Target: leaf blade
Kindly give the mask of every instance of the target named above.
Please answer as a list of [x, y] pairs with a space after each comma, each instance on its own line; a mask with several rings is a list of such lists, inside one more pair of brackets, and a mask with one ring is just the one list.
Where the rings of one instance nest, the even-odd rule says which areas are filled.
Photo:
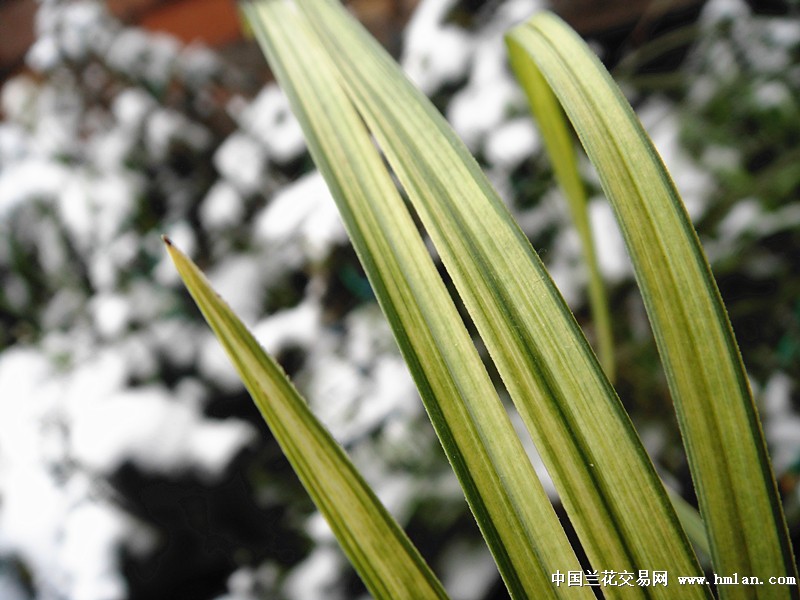
[[328, 522], [345, 552], [372, 593], [379, 598], [408, 598], [447, 599], [445, 592], [418, 552], [357, 471], [339, 445], [310, 411], [307, 405], [281, 369], [263, 350], [244, 325], [216, 293], [196, 266], [165, 238], [167, 249], [187, 288], [228, 354], [258, 408], [309, 494]]
[[[428, 101], [406, 81], [391, 59], [332, 2], [311, 0], [297, 3], [317, 30], [340, 70], [340, 78], [385, 153], [430, 234], [539, 449], [592, 562], [600, 569], [628, 569], [670, 565], [675, 572], [697, 573], [701, 572], [662, 486], [628, 418], [580, 330], [532, 248], [468, 152]], [[637, 590], [640, 596], [668, 597], [666, 589]], [[684, 592], [690, 597], [706, 597], [709, 590], [700, 587]], [[600, 535], [597, 530], [598, 522], [606, 529]], [[607, 597], [618, 592], [608, 587]]]
[[[696, 234], [674, 186], [650, 140], [610, 77], [574, 34], [552, 15], [538, 15], [511, 33], [512, 59], [516, 69], [529, 74], [533, 68], [532, 88], [539, 91], [544, 80], [557, 95], [597, 170], [604, 188], [614, 208], [629, 249], [673, 397], [704, 520], [708, 530], [714, 569], [720, 573], [746, 573], [764, 578], [778, 574], [798, 576], [758, 417], [741, 359], [722, 301]], [[798, 597], [797, 589], [770, 587], [757, 590], [764, 597]], [[737, 597], [755, 592], [726, 586], [720, 590], [723, 597]]]
[[616, 368], [611, 320], [606, 291], [600, 272], [595, 249], [594, 238], [589, 221], [586, 192], [578, 170], [575, 152], [572, 141], [560, 108], [554, 96], [545, 88], [544, 93], [528, 94], [528, 100], [532, 111], [540, 117], [536, 121], [542, 135], [556, 178], [566, 197], [573, 224], [580, 237], [589, 278], [588, 285], [589, 300], [595, 329], [598, 358], [609, 380], [614, 381]]
[[[580, 570], [579, 563], [517, 437], [472, 342], [374, 145], [335, 77], [325, 49], [320, 47], [290, 4], [278, 1], [250, 2], [242, 5], [306, 134], [313, 157], [328, 182], [355, 247], [415, 379], [430, 416], [503, 577], [514, 597], [574, 597], [576, 592], [589, 599], [590, 591], [555, 587], [550, 584], [550, 575], [557, 570]], [[346, 155], [350, 160], [334, 160]]]

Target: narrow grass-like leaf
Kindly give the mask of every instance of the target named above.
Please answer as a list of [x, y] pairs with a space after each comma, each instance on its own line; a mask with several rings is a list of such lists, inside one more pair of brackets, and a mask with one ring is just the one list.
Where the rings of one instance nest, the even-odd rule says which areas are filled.
[[539, 116], [537, 123], [543, 135], [546, 149], [553, 166], [555, 175], [566, 197], [573, 223], [580, 237], [589, 276], [588, 288], [590, 304], [595, 330], [597, 354], [608, 378], [613, 382], [615, 375], [615, 363], [613, 337], [607, 297], [597, 259], [592, 231], [588, 216], [586, 192], [578, 170], [574, 145], [559, 106], [552, 94], [537, 94], [528, 96], [532, 111]]
[[227, 352], [254, 401], [304, 486], [330, 525], [341, 546], [371, 592], [376, 598], [441, 599], [448, 597], [420, 555], [353, 466], [342, 449], [312, 413], [280, 367], [263, 350], [247, 329], [215, 292], [197, 267], [165, 238], [168, 251], [187, 288]]
[[[770, 576], [798, 575], [760, 424], [741, 358], [719, 293], [696, 234], [676, 190], [657, 153], [627, 102], [600, 63], [575, 33], [553, 15], [541, 14], [515, 29], [509, 36], [512, 64], [531, 95], [555, 93], [596, 168], [621, 225], [669, 383], [711, 547], [714, 570], [721, 575], [757, 576], [766, 582]], [[722, 586], [719, 593], [724, 597], [798, 598], [798, 587], [766, 585], [758, 587]]]
[[479, 357], [471, 339], [366, 128], [342, 88], [328, 54], [293, 4], [279, 0], [243, 2], [243, 9], [304, 130], [314, 160], [328, 183], [358, 254], [413, 375], [429, 415], [512, 596], [519, 598], [593, 597], [590, 590], [552, 586], [550, 577], [555, 571], [580, 570], [579, 563], [542, 488]]
[[[531, 108], [540, 129], [557, 178], [567, 197], [573, 221], [581, 237], [590, 271], [589, 289], [594, 320], [597, 328], [599, 358], [609, 379], [613, 382], [614, 370], [613, 341], [607, 300], [599, 269], [587, 211], [585, 190], [578, 170], [574, 147], [564, 114], [553, 92], [533, 76], [526, 73], [520, 73], [520, 82], [525, 90]], [[703, 548], [709, 556], [708, 540], [699, 513], [676, 494], [669, 493], [681, 523], [694, 546]]]
[[696, 508], [684, 499], [679, 493], [667, 488], [668, 494], [674, 506], [682, 525], [693, 545], [704, 567], [710, 565], [711, 553], [708, 537], [702, 518]]
[[[545, 268], [472, 157], [428, 100], [408, 82], [395, 63], [337, 3], [324, 0], [297, 0], [298, 5], [319, 34], [340, 73], [340, 78], [404, 187], [433, 240], [508, 389], [536, 443], [593, 566], [599, 570], [629, 571], [653, 569], [685, 574], [701, 572], [662, 485], [614, 391]], [[606, 587], [605, 596], [648, 597], [675, 597], [665, 587], [622, 588]], [[709, 589], [701, 586], [681, 590], [686, 599], [707, 597]]]

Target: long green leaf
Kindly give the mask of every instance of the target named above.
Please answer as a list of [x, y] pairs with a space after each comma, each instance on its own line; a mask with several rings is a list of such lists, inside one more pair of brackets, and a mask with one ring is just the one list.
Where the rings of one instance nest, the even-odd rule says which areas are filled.
[[[797, 575], [787, 531], [761, 428], [741, 359], [722, 301], [696, 234], [676, 190], [658, 154], [626, 101], [603, 67], [576, 34], [553, 15], [541, 14], [515, 29], [509, 36], [512, 64], [530, 96], [556, 94], [598, 172], [621, 225], [669, 383], [710, 542], [713, 564], [717, 573], [756, 576], [767, 582], [769, 576]], [[798, 587], [766, 586], [755, 588], [721, 586], [722, 597], [798, 598]]]
[[667, 487], [667, 491], [680, 520], [700, 559], [704, 567], [710, 565], [711, 552], [707, 532], [699, 512], [677, 492], [674, 491]]
[[378, 598], [437, 599], [447, 598], [445, 592], [420, 555], [353, 466], [342, 449], [312, 413], [280, 367], [263, 350], [247, 329], [215, 292], [197, 267], [165, 238], [168, 251], [187, 288], [227, 352], [254, 401], [304, 486], [321, 512], [326, 518], [343, 549], [373, 595]]
[[566, 196], [572, 220], [581, 240], [589, 277], [588, 287], [590, 304], [594, 324], [598, 357], [609, 379], [613, 382], [615, 375], [615, 361], [612, 329], [607, 297], [597, 260], [593, 236], [588, 217], [586, 192], [578, 170], [574, 146], [560, 108], [552, 94], [530, 94], [528, 98], [532, 111], [539, 116], [537, 121], [557, 179]]
[[[556, 98], [548, 88], [539, 86], [540, 81], [533, 79], [525, 73], [520, 73], [520, 82], [524, 88], [532, 111], [540, 129], [557, 178], [567, 198], [572, 219], [582, 241], [589, 272], [589, 290], [593, 319], [595, 324], [599, 359], [609, 379], [614, 382], [615, 364], [611, 323], [606, 294], [598, 266], [593, 237], [588, 217], [586, 192], [578, 170], [574, 146], [565, 116]], [[699, 514], [676, 494], [670, 493], [667, 489], [682, 525], [695, 548], [702, 547], [710, 557], [708, 539]]]
[[313, 157], [327, 181], [363, 265], [413, 375], [435, 429], [461, 483], [472, 510], [514, 598], [575, 596], [592, 597], [589, 590], [552, 586], [550, 578], [555, 571], [580, 570], [580, 566], [486, 372], [471, 339], [370, 136], [337, 79], [330, 57], [291, 3], [276, 0], [243, 3], [243, 9], [304, 130]]
[[[468, 152], [424, 96], [411, 86], [391, 59], [336, 3], [320, 0], [297, 2], [329, 49], [352, 98], [398, 176], [439, 251], [505, 383], [537, 445], [593, 565], [600, 570], [666, 569], [674, 573], [699, 573], [699, 568], [663, 487], [626, 414], [578, 326], [534, 251]], [[618, 594], [669, 597], [667, 588], [619, 589], [605, 588], [606, 597]], [[706, 597], [708, 590], [700, 587], [685, 591], [686, 597]]]
[[[322, 0], [298, 0], [298, 5], [319, 34], [339, 70], [341, 81], [386, 155], [433, 240], [541, 454], [593, 565], [599, 570], [634, 571], [641, 569], [666, 569], [673, 573], [700, 573], [700, 569], [662, 485], [625, 412], [579, 328], [541, 262], [471, 156], [426, 98], [407, 81], [392, 60], [337, 3]], [[673, 597], [667, 587], [627, 588], [606, 587], [605, 596], [648, 597]], [[706, 598], [709, 589], [699, 586], [681, 591], [686, 598]]]

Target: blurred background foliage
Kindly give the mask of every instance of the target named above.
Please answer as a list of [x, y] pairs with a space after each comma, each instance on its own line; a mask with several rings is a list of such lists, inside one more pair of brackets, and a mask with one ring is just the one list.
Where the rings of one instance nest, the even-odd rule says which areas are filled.
[[[310, 599], [359, 598], [365, 594], [175, 275], [158, 238], [164, 232], [193, 257], [297, 383], [459, 600], [504, 598], [505, 594], [322, 182], [311, 164], [298, 126], [252, 43], [236, 39], [220, 50], [149, 29], [130, 23], [114, 2], [49, 0], [35, 6], [35, 35], [21, 67], [4, 73], [0, 130], [0, 597], [11, 600]], [[585, 0], [551, 3], [587, 37], [624, 88], [672, 172], [712, 262], [756, 392], [795, 542], [800, 532], [800, 387], [800, 20], [795, 2], [596, 2]], [[502, 32], [546, 4], [535, 0], [424, 0], [417, 2], [351, 2], [463, 137], [514, 212], [592, 339], [579, 246], [523, 98], [506, 68]], [[692, 489], [654, 344], [614, 219], [589, 164], [583, 164], [601, 266], [610, 292], [619, 365], [618, 389], [659, 469], [692, 502]]]

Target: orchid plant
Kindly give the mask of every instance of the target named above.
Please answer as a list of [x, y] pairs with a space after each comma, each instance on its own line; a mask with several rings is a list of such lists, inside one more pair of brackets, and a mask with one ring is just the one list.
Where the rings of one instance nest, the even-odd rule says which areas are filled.
[[[469, 152], [425, 96], [410, 83], [394, 61], [335, 0], [245, 0], [240, 6], [303, 128], [309, 148], [334, 197], [353, 244], [416, 383], [429, 416], [509, 592], [515, 598], [594, 598], [591, 588], [566, 586], [561, 575], [583, 569], [529, 460], [466, 327], [426, 247], [411, 211], [421, 221], [542, 457], [594, 573], [667, 573], [669, 582], [635, 579], [634, 585], [602, 587], [604, 597], [674, 598], [675, 576], [698, 578], [680, 589], [680, 598], [708, 598], [712, 593], [679, 516], [612, 385], [614, 365], [607, 304], [596, 264], [569, 124], [594, 165], [623, 232], [664, 367], [690, 465], [705, 531], [692, 536], [707, 541], [715, 574], [754, 577], [762, 586], [718, 586], [719, 598], [799, 598], [795, 562], [760, 423], [736, 341], [705, 255], [681, 200], [655, 148], [619, 89], [586, 44], [556, 16], [541, 12], [506, 34], [510, 61], [538, 121], [590, 264], [590, 294], [597, 331], [598, 358], [534, 250]], [[282, 371], [186, 256], [167, 239], [167, 248], [192, 296], [222, 343], [280, 445], [370, 592], [377, 598], [447, 598], [445, 590], [422, 557]]]

